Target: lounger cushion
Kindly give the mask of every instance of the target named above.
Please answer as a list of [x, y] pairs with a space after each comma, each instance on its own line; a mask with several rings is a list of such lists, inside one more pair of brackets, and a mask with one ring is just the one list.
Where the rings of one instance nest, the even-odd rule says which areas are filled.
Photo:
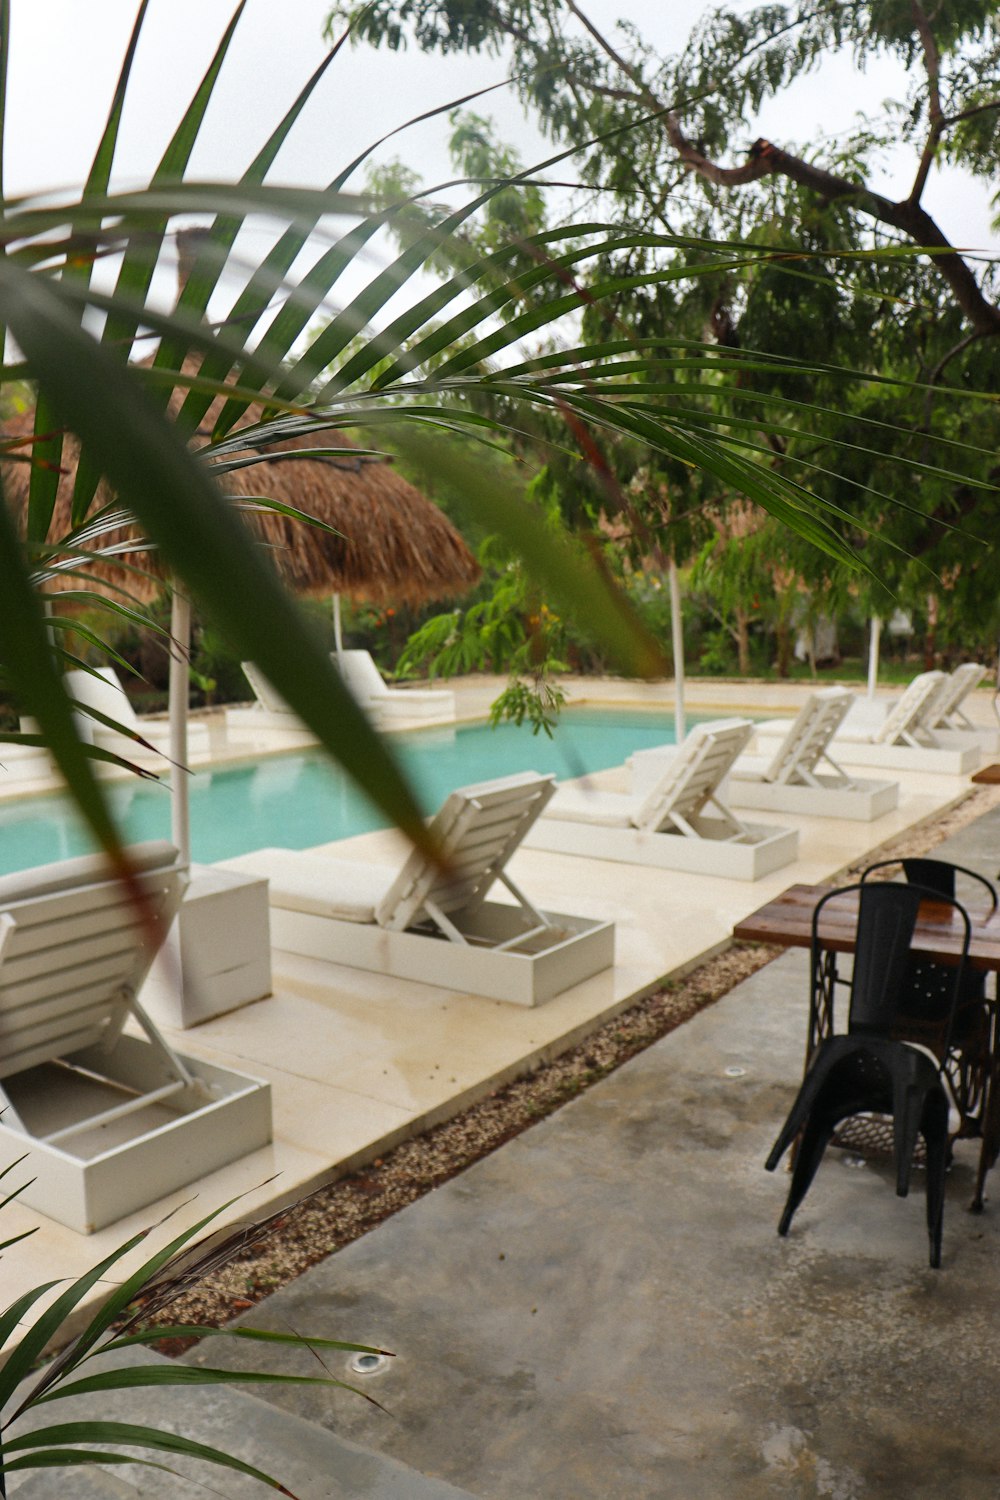
[[[96, 881], [107, 880], [110, 876], [109, 862], [103, 854], [90, 854], [53, 863], [0, 877], [0, 909], [14, 902], [67, 890]], [[128, 852], [133, 869], [140, 871], [162, 868], [177, 863], [178, 851], [166, 840], [144, 842], [130, 847]]]
[[624, 794], [598, 791], [588, 791], [575, 787], [559, 787], [545, 810], [545, 817], [561, 818], [606, 827], [632, 827], [634, 815], [639, 804], [637, 799]]
[[254, 852], [254, 868], [268, 876], [270, 905], [326, 918], [361, 923], [374, 923], [376, 908], [394, 881], [397, 872], [392, 868], [366, 864], [305, 852], [274, 848]]

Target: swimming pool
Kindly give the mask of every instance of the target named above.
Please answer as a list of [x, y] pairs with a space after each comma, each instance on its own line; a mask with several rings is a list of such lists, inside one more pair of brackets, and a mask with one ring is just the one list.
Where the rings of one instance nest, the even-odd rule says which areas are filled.
[[[190, 789], [192, 858], [206, 863], [269, 846], [303, 848], [383, 827], [386, 821], [353, 786], [345, 774], [317, 751], [271, 757], [192, 775]], [[552, 739], [506, 723], [493, 729], [487, 724], [422, 730], [392, 738], [428, 814], [457, 786], [523, 770], [551, 772], [562, 779], [619, 765], [635, 750], [674, 741], [672, 715], [658, 710], [622, 711], [577, 709], [565, 711]], [[35, 796], [0, 806], [0, 873], [7, 873], [89, 851], [93, 843], [70, 802], [58, 796]], [[132, 780], [112, 785], [108, 791], [118, 820], [130, 841], [170, 837], [169, 791], [165, 785]]]

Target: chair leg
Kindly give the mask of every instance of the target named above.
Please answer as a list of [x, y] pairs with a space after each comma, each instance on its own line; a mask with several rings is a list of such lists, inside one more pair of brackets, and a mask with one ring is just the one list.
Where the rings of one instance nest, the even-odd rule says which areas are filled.
[[929, 1263], [932, 1268], [940, 1268], [948, 1145], [948, 1129], [947, 1106], [938, 1107], [938, 1101], [928, 1101], [928, 1109], [936, 1117], [932, 1123], [928, 1121], [924, 1133], [927, 1168], [926, 1192], [927, 1225], [930, 1251]]
[[913, 1156], [926, 1112], [930, 1108], [927, 1081], [897, 1077], [894, 1081], [893, 1122], [895, 1164], [897, 1177], [896, 1190], [897, 1196], [904, 1197], [908, 1195]]
[[810, 1186], [837, 1122], [824, 1118], [818, 1119], [814, 1116], [807, 1121], [799, 1142], [788, 1196], [778, 1227], [778, 1234], [783, 1237], [787, 1235], [794, 1215]]

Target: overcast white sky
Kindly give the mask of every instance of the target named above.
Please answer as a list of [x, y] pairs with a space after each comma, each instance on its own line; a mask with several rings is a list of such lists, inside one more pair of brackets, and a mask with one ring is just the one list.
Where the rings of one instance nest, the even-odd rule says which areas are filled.
[[[90, 165], [137, 8], [137, 0], [12, 0], [6, 175], [8, 194], [79, 185]], [[503, 60], [351, 50], [336, 59], [280, 156], [271, 180], [324, 186], [346, 162], [374, 139], [422, 111], [506, 76]], [[328, 0], [249, 0], [195, 155], [191, 176], [231, 178], [243, 170], [324, 54], [322, 28]], [[122, 127], [118, 182], [146, 180], [194, 89], [233, 10], [233, 0], [151, 0]], [[900, 87], [899, 74], [889, 66], [868, 72], [864, 99], [856, 97], [848, 59], [833, 59], [757, 122], [747, 139], [763, 133], [780, 143], [799, 143], [845, 130], [856, 107], [877, 113], [882, 97]], [[985, 189], [952, 172], [936, 176], [924, 201], [956, 244], [971, 247], [995, 247]], [[708, 7], [706, 0], [590, 0], [587, 11], [610, 33], [618, 16], [631, 19], [663, 50], [678, 50], [694, 20]], [[401, 156], [431, 184], [450, 176], [446, 149], [447, 121], [443, 118], [403, 133], [379, 154]], [[526, 120], [509, 90], [503, 90], [474, 106], [495, 118], [501, 137], [514, 143], [527, 164], [551, 150]], [[893, 179], [890, 160], [881, 186], [902, 196], [909, 183]]]

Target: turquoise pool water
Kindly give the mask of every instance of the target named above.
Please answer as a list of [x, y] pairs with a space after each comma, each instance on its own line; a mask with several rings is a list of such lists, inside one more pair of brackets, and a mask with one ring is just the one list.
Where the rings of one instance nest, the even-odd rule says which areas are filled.
[[[283, 755], [194, 775], [191, 780], [192, 858], [208, 863], [266, 846], [302, 848], [382, 827], [386, 822], [337, 768], [317, 752]], [[522, 727], [477, 725], [421, 731], [392, 738], [429, 814], [454, 787], [522, 770], [551, 772], [561, 779], [620, 765], [634, 750], [674, 741], [672, 715], [657, 711], [614, 712], [582, 709], [565, 712], [552, 740]], [[0, 807], [0, 874], [90, 851], [92, 843], [71, 805], [60, 797], [46, 796], [20, 799]], [[163, 785], [132, 781], [113, 785], [109, 791], [118, 817], [131, 841], [170, 837], [169, 790]]]

